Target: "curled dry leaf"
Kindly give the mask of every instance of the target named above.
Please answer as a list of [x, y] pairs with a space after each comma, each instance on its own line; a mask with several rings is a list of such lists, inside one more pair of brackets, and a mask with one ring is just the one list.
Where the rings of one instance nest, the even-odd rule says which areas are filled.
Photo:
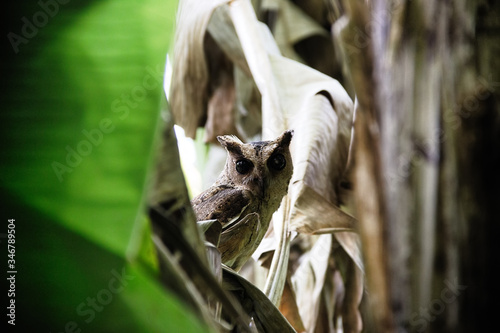
[[[228, 6], [223, 5], [216, 8], [211, 18], [207, 29], [209, 34], [224, 53], [225, 56], [233, 62], [235, 95], [236, 100], [233, 112], [235, 124], [233, 124], [242, 137], [250, 138], [260, 133], [262, 120], [261, 115], [261, 96], [256, 86], [236, 32], [228, 11]], [[232, 134], [230, 132], [221, 134]]]
[[[360, 332], [363, 327], [363, 323], [359, 309], [359, 307], [364, 291], [364, 274], [357, 264], [352, 260], [352, 256], [346, 253], [344, 247], [334, 246], [333, 251], [333, 256], [335, 259], [335, 264], [338, 269], [337, 271], [339, 278], [343, 279], [344, 288], [342, 301], [339, 305], [338, 313], [335, 315], [341, 315], [342, 319], [343, 332]], [[346, 233], [340, 233], [335, 236], [341, 235]]]
[[[301, 191], [298, 195], [291, 217], [295, 229], [300, 233], [321, 234], [345, 231], [355, 232], [356, 219], [328, 201], [314, 190], [307, 185], [301, 184], [299, 187]], [[329, 219], [324, 218], [329, 215]]]
[[[292, 150], [295, 168], [288, 194], [291, 204], [290, 224], [292, 228], [297, 228], [314, 233], [324, 231], [328, 228], [335, 231], [346, 227], [352, 230], [356, 220], [333, 205], [338, 202], [340, 183], [345, 172], [350, 145], [353, 111], [353, 103], [347, 93], [338, 82], [307, 67], [285, 59], [271, 57], [276, 78], [283, 80], [279, 91], [290, 126], [296, 131], [295, 141]], [[363, 271], [363, 265], [358, 234], [351, 232], [340, 232], [333, 235], [359, 269], [359, 273]], [[356, 301], [355, 306], [349, 305], [359, 314], [358, 306], [363, 288], [363, 283], [346, 285], [345, 295]], [[345, 322], [345, 326], [360, 327], [357, 322], [359, 315], [353, 315], [342, 319], [357, 321], [352, 323]], [[308, 293], [308, 290], [296, 290], [297, 294]], [[332, 305], [325, 304], [325, 309], [329, 309]], [[305, 207], [320, 208], [315, 211]], [[306, 219], [305, 214], [312, 214]], [[305, 323], [306, 329], [311, 328]], [[336, 301], [334, 297], [329, 301]]]
[[[184, 272], [182, 276], [186, 281], [186, 285], [192, 283], [199, 293], [203, 296], [204, 300], [212, 303], [216, 301], [220, 303], [231, 322], [241, 327], [243, 331], [252, 332], [249, 327], [251, 320], [243, 310], [241, 304], [234, 299], [227, 291], [223, 289], [217, 278], [212, 272], [205, 256], [200, 256], [182, 234], [182, 230], [172, 221], [168, 211], [159, 206], [149, 208], [149, 216], [152, 223], [155, 236], [155, 245], [160, 252], [158, 257], [161, 268], [166, 267], [174, 266], [175, 271]], [[169, 285], [169, 271], [164, 269], [161, 273], [161, 280], [165, 285]], [[194, 299], [193, 304], [201, 304], [199, 298], [194, 294]]]
[[298, 307], [296, 301], [296, 295], [289, 276], [288, 275], [286, 280], [281, 301], [279, 308], [280, 311], [294, 329], [298, 332], [305, 332], [306, 330], [301, 318]]
[[[173, 58], [174, 64], [170, 97], [171, 109], [176, 123], [183, 127], [187, 136], [195, 138], [197, 127], [204, 125], [207, 117], [207, 105], [209, 97], [208, 87], [209, 81], [209, 69], [207, 64], [204, 45], [207, 26], [214, 9], [225, 1], [220, 0], [194, 1], [186, 0], [180, 1], [179, 6]], [[223, 79], [222, 84], [228, 84]]]
[[243, 305], [245, 312], [249, 314], [255, 323], [258, 332], [296, 332], [293, 328], [273, 304], [261, 290], [229, 268], [223, 266], [223, 287], [233, 293], [233, 294], [240, 302]]
[[300, 186], [300, 181], [311, 187], [333, 204], [337, 202], [337, 194], [340, 182], [345, 171], [350, 144], [353, 112], [353, 102], [339, 82], [308, 67], [282, 57], [272, 56], [271, 60], [276, 79], [278, 80], [279, 92], [288, 121], [290, 127], [296, 131], [293, 146], [293, 154], [295, 169], [290, 188], [290, 194], [296, 196], [301, 192], [297, 190]]
[[[338, 195], [341, 181], [345, 173], [350, 144], [353, 113], [353, 103], [348, 94], [337, 81], [308, 67], [287, 59], [279, 57], [271, 57], [275, 78], [279, 80], [279, 93], [291, 127], [295, 129], [295, 138], [291, 147], [294, 161], [294, 171], [288, 193], [292, 204], [291, 216], [297, 216], [300, 227], [315, 232], [317, 224], [310, 219], [305, 219], [300, 211], [305, 209], [303, 203], [305, 202], [312, 207], [324, 207], [316, 212], [314, 217], [316, 221], [321, 221], [321, 229], [330, 228], [346, 227], [353, 228], [355, 220], [346, 213], [340, 212], [333, 204], [338, 202]], [[359, 250], [359, 242], [350, 240], [359, 238], [355, 233], [343, 233], [339, 240], [349, 254], [353, 256], [353, 260], [362, 268], [362, 262]], [[295, 221], [291, 219], [290, 223], [292, 228], [296, 227]], [[332, 219], [332, 210], [336, 212], [334, 216], [340, 220]]]
[[251, 74], [233, 25], [228, 14], [227, 6], [222, 6], [228, 1], [214, 0], [201, 2], [190, 0], [180, 1], [180, 6], [174, 51], [174, 63], [170, 99], [172, 111], [177, 124], [184, 128], [187, 136], [195, 138], [197, 127], [205, 127], [205, 142], [215, 143], [218, 135], [233, 134], [242, 137], [250, 137], [256, 135], [260, 129], [260, 96], [251, 79]]
[[[164, 223], [174, 223], [179, 229], [183, 237], [197, 253], [201, 260], [205, 260], [205, 251], [202, 239], [202, 234], [197, 227], [194, 213], [191, 208], [187, 189], [179, 158], [179, 152], [177, 146], [177, 141], [174, 133], [173, 124], [170, 117], [170, 121], [165, 124], [162, 134], [154, 176], [148, 199], [148, 203], [150, 207], [155, 207], [160, 206], [167, 217]], [[163, 233], [167, 226], [163, 224], [158, 224], [155, 230], [156, 234]]]
[[[329, 265], [329, 261], [332, 243], [332, 235], [320, 235], [311, 250], [302, 255], [301, 263], [291, 278], [296, 294], [296, 299], [298, 307], [303, 323], [309, 332], [314, 332], [318, 322], [321, 306], [320, 308], [323, 287], [325, 283], [325, 279]], [[329, 314], [328, 318], [332, 318], [334, 314]]]
[[187, 277], [185, 272], [178, 266], [178, 258], [170, 252], [158, 235], [153, 235], [153, 239], [158, 257], [158, 259], [163, 276], [162, 283], [171, 290], [174, 290], [179, 298], [183, 300], [187, 304], [192, 307], [196, 314], [200, 317], [215, 330], [218, 325], [211, 313], [208, 310], [204, 297], [189, 278]]
[[[314, 233], [318, 225], [303, 217], [304, 205], [296, 209], [296, 204], [307, 200], [310, 205], [323, 207], [322, 214], [316, 213], [316, 220], [326, 221], [318, 231], [327, 228], [335, 229], [338, 225], [353, 227], [353, 220], [340, 213], [334, 215], [342, 217], [341, 221], [333, 220], [330, 214], [334, 206], [325, 203], [337, 203], [340, 183], [345, 171], [350, 144], [353, 112], [352, 100], [342, 86], [335, 80], [296, 62], [277, 55], [251, 44], [256, 38], [257, 33], [251, 15], [246, 15], [236, 5], [233, 10], [233, 19], [252, 73], [263, 96], [263, 118], [271, 121], [269, 128], [264, 125], [264, 133], [273, 133], [279, 124], [295, 129], [298, 139], [292, 147], [295, 170], [289, 189], [289, 193], [275, 217], [285, 218], [284, 223], [275, 223], [279, 230], [274, 232], [278, 235], [279, 240], [270, 270], [265, 290], [273, 301], [279, 299], [285, 280], [288, 252], [286, 247], [289, 240], [282, 232], [287, 230], [288, 221], [293, 226], [294, 221], [290, 217], [300, 218], [301, 228], [308, 228]], [[356, 234], [344, 232], [338, 239], [356, 264], [362, 267], [362, 263]], [[311, 193], [311, 190], [319, 195], [305, 199], [304, 194]], [[359, 288], [350, 292], [360, 294]], [[267, 66], [251, 65], [259, 63]], [[236, 18], [242, 18], [243, 24]], [[279, 101], [276, 105], [271, 101]]]
[[217, 136], [221, 135], [232, 134], [239, 136], [236, 126], [236, 96], [233, 65], [228, 58], [217, 45], [211, 36], [208, 33], [205, 38], [205, 52], [207, 59], [210, 79], [207, 88], [207, 93], [209, 94], [205, 128], [205, 133], [204, 142], [217, 143]]
[[216, 246], [218, 246], [222, 229], [222, 225], [215, 219], [210, 220], [198, 221], [197, 224], [198, 228], [203, 235], [204, 233], [205, 241], [206, 241], [211, 243]]
[[[328, 75], [334, 76], [338, 72], [336, 64], [333, 60], [335, 57], [334, 49], [328, 31], [324, 27], [324, 19], [320, 16], [324, 15], [327, 8], [324, 2], [321, 7], [318, 3], [314, 4], [321, 14], [317, 15], [313, 18], [300, 7], [298, 5], [296, 1], [282, 0], [270, 0], [263, 1], [257, 11], [261, 14], [260, 19], [268, 25], [281, 52], [286, 57], [301, 62]], [[309, 7], [304, 2], [301, 6]], [[312, 6], [308, 8], [310, 10]]]

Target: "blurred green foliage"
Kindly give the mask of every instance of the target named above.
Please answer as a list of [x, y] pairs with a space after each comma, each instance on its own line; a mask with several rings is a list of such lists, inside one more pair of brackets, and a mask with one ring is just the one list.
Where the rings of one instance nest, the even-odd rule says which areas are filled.
[[[81, 1], [43, 0], [12, 3], [4, 14], [4, 42], [8, 42], [0, 63], [2, 78], [0, 125], [1, 162], [0, 173], [3, 228], [0, 233], [7, 233], [7, 219], [15, 219], [16, 325], [17, 330], [60, 332], [195, 332], [204, 331], [203, 325], [187, 311], [182, 303], [160, 286], [155, 277], [155, 266], [150, 237], [150, 229], [144, 216], [144, 194], [161, 109], [164, 105], [162, 80], [166, 54], [173, 37], [177, 1], [166, 0], [133, 1], [129, 0]], [[7, 241], [2, 237], [2, 272], [7, 272]]]

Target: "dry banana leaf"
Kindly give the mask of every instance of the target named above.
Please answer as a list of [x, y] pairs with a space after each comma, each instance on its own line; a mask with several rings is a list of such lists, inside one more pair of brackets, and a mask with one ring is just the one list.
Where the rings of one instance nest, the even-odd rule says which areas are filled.
[[314, 19], [293, 2], [288, 0], [267, 0], [262, 2], [260, 6], [257, 10], [260, 14], [261, 18], [269, 27], [283, 56], [303, 63], [326, 74], [333, 76], [337, 73], [334, 50], [328, 31], [324, 27], [325, 19], [316, 16], [320, 21]]
[[[296, 292], [296, 299], [299, 311], [304, 325], [309, 332], [315, 332], [316, 326], [320, 312], [320, 306], [323, 287], [325, 283], [325, 279], [329, 265], [329, 261], [332, 244], [332, 235], [320, 235], [311, 250], [303, 254], [300, 265], [296, 270], [291, 279], [293, 285]], [[328, 317], [333, 318], [333, 314]]]
[[[180, 163], [176, 137], [174, 133], [172, 120], [169, 113], [167, 113], [167, 121], [164, 126], [158, 153], [154, 177], [150, 191], [148, 201], [149, 207], [161, 206], [169, 217], [169, 223], [174, 223], [180, 230], [182, 236], [198, 254], [203, 262], [205, 259], [205, 251], [201, 234], [196, 225], [196, 221], [194, 213], [190, 205], [190, 201]], [[161, 231], [162, 226], [158, 226], [157, 231]]]
[[216, 143], [216, 136], [230, 134], [245, 138], [255, 136], [261, 130], [260, 95], [255, 87], [238, 38], [228, 14], [228, 7], [223, 5], [226, 1], [205, 1], [201, 3], [193, 0], [183, 0], [180, 7], [174, 52], [174, 67], [170, 97], [172, 109], [176, 123], [184, 128], [187, 136], [195, 137], [197, 127], [205, 127], [205, 142]]
[[205, 54], [207, 58], [210, 79], [207, 87], [208, 99], [204, 142], [218, 143], [216, 138], [220, 135], [232, 134], [238, 136], [240, 136], [235, 125], [236, 123], [236, 93], [235, 88], [233, 64], [217, 45], [211, 36], [208, 33], [205, 38]]
[[287, 276], [279, 309], [282, 314], [297, 332], [305, 332], [306, 330], [301, 317], [299, 311], [296, 301], [296, 295], [291, 282], [290, 278]]
[[[229, 14], [228, 6], [223, 5], [216, 8], [210, 20], [207, 30], [209, 34], [217, 44], [218, 47], [223, 51], [225, 56], [232, 61], [234, 70], [233, 76], [236, 95], [236, 100], [233, 112], [238, 133], [244, 138], [249, 138], [261, 133], [261, 96], [257, 88], [253, 79], [239, 40]], [[276, 47], [276, 52], [279, 52]]]
[[175, 122], [184, 128], [187, 136], [195, 138], [197, 127], [204, 125], [207, 117], [207, 107], [209, 96], [208, 88], [209, 80], [209, 69], [207, 64], [204, 44], [207, 26], [214, 9], [227, 1], [217, 0], [198, 1], [182, 0], [179, 5], [173, 57], [174, 62], [170, 98], [171, 107]]
[[[163, 245], [165, 245], [165, 249], [177, 256], [178, 262], [176, 266], [180, 266], [186, 275], [200, 293], [207, 299], [214, 299], [221, 303], [224, 313], [227, 315], [231, 322], [236, 324], [242, 331], [251, 332], [255, 331], [251, 327], [251, 321], [247, 314], [239, 303], [229, 294], [222, 287], [220, 283], [210, 269], [208, 265], [194, 250], [189, 243], [186, 242], [179, 229], [166, 214], [168, 212], [160, 207], [152, 207], [149, 211], [150, 216], [157, 239], [156, 244], [157, 248], [163, 251], [164, 258], [169, 260], [169, 256], [163, 250]], [[162, 279], [167, 286], [169, 282], [168, 271], [163, 271]], [[165, 262], [165, 265], [159, 267], [169, 267], [172, 265]]]
[[[337, 81], [308, 67], [284, 58], [271, 57], [275, 78], [280, 80], [280, 98], [287, 113], [286, 117], [291, 127], [295, 130], [294, 141], [291, 146], [294, 165], [294, 172], [289, 188], [289, 194], [292, 204], [292, 215], [299, 216], [294, 210], [297, 201], [306, 200], [312, 205], [325, 206], [325, 202], [337, 203], [340, 184], [345, 172], [350, 145], [353, 110], [353, 103], [347, 93]], [[338, 239], [352, 257], [362, 270], [362, 260], [360, 254], [358, 236], [353, 233], [343, 233]], [[353, 218], [347, 214], [343, 214], [333, 207], [337, 211], [339, 220], [333, 220], [330, 214], [331, 210], [326, 210], [323, 216], [315, 216], [322, 221], [322, 229], [329, 220], [329, 227], [333, 229], [339, 226], [353, 226]], [[307, 186], [318, 194], [318, 201], [313, 203], [311, 198], [299, 199], [305, 194], [312, 193], [303, 186]], [[304, 226], [305, 219], [300, 218], [300, 228], [307, 228], [314, 233], [314, 225]], [[293, 219], [290, 226], [295, 226]]]
[[262, 135], [263, 139], [270, 139], [275, 137], [287, 129], [286, 123], [283, 116], [275, 79], [274, 78], [269, 59], [269, 54], [281, 54], [273, 39], [267, 27], [258, 21], [253, 8], [249, 0], [232, 1], [229, 5], [229, 12], [244, 54], [253, 78], [262, 96]]
[[[361, 332], [363, 326], [363, 322], [359, 308], [364, 292], [364, 273], [359, 267], [359, 265], [352, 260], [352, 255], [347, 254], [344, 249], [346, 247], [339, 247], [334, 245], [333, 256], [335, 259], [335, 265], [338, 270], [336, 271], [341, 273], [337, 276], [343, 280], [344, 290], [342, 297], [342, 302], [338, 303], [339, 307], [337, 315], [342, 317], [342, 324], [343, 332]], [[342, 235], [346, 233], [340, 233], [335, 235], [337, 236]], [[335, 284], [336, 286], [341, 284]]]
[[[282, 80], [280, 87], [280, 98], [283, 102], [289, 124], [295, 131], [295, 141], [292, 147], [295, 169], [289, 189], [289, 195], [291, 203], [291, 217], [295, 216], [298, 220], [291, 219], [289, 224], [293, 227], [307, 228], [312, 232], [328, 229], [334, 230], [348, 226], [352, 230], [355, 220], [347, 214], [343, 213], [331, 203], [338, 203], [340, 182], [345, 172], [350, 144], [353, 112], [353, 102], [338, 82], [307, 67], [286, 59], [271, 57], [275, 78]], [[359, 270], [356, 274], [363, 272], [363, 265], [358, 234], [351, 232], [340, 232], [335, 234], [336, 239], [353, 260]], [[357, 312], [349, 318], [355, 322], [345, 322], [346, 326], [359, 328], [358, 322], [359, 314], [358, 306], [363, 288], [363, 284], [349, 284], [344, 294], [357, 302], [354, 306]], [[300, 214], [305, 200], [310, 207], [324, 207], [315, 212], [314, 219], [306, 219]], [[308, 291], [296, 290], [297, 294]], [[332, 307], [325, 304], [325, 310]], [[310, 195], [313, 190], [316, 195]], [[331, 215], [332, 209], [336, 213]], [[329, 301], [336, 301], [333, 297]], [[343, 318], [344, 322], [350, 319]], [[309, 330], [308, 324], [304, 323]]]
[[[273, 133], [277, 126], [289, 126], [296, 131], [295, 141], [292, 148], [295, 168], [288, 194], [276, 216], [280, 222], [273, 221], [278, 240], [265, 290], [274, 303], [279, 299], [285, 281], [288, 256], [287, 245], [289, 241], [287, 234], [288, 220], [300, 195], [304, 193], [303, 186], [307, 185], [332, 204], [337, 202], [339, 184], [345, 171], [350, 143], [353, 111], [353, 102], [338, 82], [310, 68], [266, 51], [262, 44], [254, 43], [259, 35], [256, 23], [248, 8], [243, 8], [245, 1], [239, 7], [234, 4], [230, 5], [233, 20], [251, 71], [263, 98], [263, 120], [270, 119], [273, 125], [269, 127], [264, 126], [264, 130]], [[344, 232], [338, 239], [352, 257], [356, 264], [362, 267], [357, 234]], [[352, 226], [352, 217], [347, 217], [345, 222]], [[326, 221], [331, 220], [331, 216], [326, 214], [322, 218]], [[359, 294], [361, 290], [350, 290], [355, 294]], [[330, 225], [333, 229], [336, 224]]]
[[[253, 8], [249, 0], [243, 0], [229, 3], [229, 12], [253, 78], [262, 96], [262, 135], [264, 139], [274, 137], [288, 128], [283, 114], [276, 83], [269, 58], [271, 54], [279, 54], [274, 41], [267, 28], [258, 22]], [[264, 290], [266, 294], [275, 305], [279, 305], [285, 281], [290, 238], [289, 238], [287, 214], [288, 216], [289, 199], [285, 196], [280, 207], [273, 217], [274, 232], [278, 235], [275, 251]]]
[[214, 10], [208, 25], [207, 30], [212, 38], [214, 39], [220, 49], [223, 50], [227, 57], [246, 74], [250, 76], [251, 73], [233, 24], [229, 15], [228, 8], [227, 6], [219, 6]]
[[318, 24], [314, 19], [309, 16], [293, 3], [287, 0], [264, 0], [258, 10], [273, 12], [273, 21], [269, 23], [272, 32], [277, 44], [282, 52], [284, 56], [296, 60], [300, 58], [296, 53], [293, 48], [295, 44], [309, 37], [316, 35], [328, 37], [327, 31]]
[[[301, 192], [299, 193], [292, 212], [291, 219], [293, 222], [293, 226], [299, 233], [321, 234], [345, 231], [355, 232], [357, 220], [327, 200], [310, 187], [301, 183], [299, 187]], [[329, 217], [327, 220], [325, 217]]]
[[294, 175], [291, 182], [292, 186], [297, 181], [302, 180], [331, 202], [336, 204], [339, 184], [345, 171], [350, 144], [353, 113], [353, 102], [339, 82], [325, 75], [306, 66], [285, 58], [273, 56], [271, 58], [274, 75], [278, 82], [280, 99], [283, 105], [289, 125], [296, 131], [293, 144], [294, 154]]
[[[389, 292], [391, 287], [388, 283], [389, 279], [387, 268], [387, 260], [393, 260], [402, 256], [407, 259], [405, 252], [388, 255], [384, 225], [386, 220], [384, 182], [380, 176], [381, 164], [380, 140], [375, 101], [375, 79], [373, 75], [373, 47], [371, 39], [366, 40], [363, 47], [353, 47], [352, 42], [355, 38], [360, 38], [359, 32], [370, 22], [370, 12], [365, 3], [357, 1], [343, 1], [346, 8], [346, 15], [334, 25], [334, 33], [343, 51], [357, 97], [356, 125], [354, 178], [357, 215], [361, 221], [359, 230], [364, 246], [364, 254], [368, 275], [367, 282], [370, 293], [369, 301], [373, 309], [374, 326], [386, 330], [393, 330], [393, 312]], [[401, 224], [407, 222], [406, 218], [401, 218], [395, 228], [402, 228]], [[398, 292], [406, 294], [405, 285], [399, 285]], [[405, 270], [401, 268], [398, 272], [404, 274]], [[405, 267], [402, 260], [398, 266]], [[406, 241], [404, 236], [397, 241]], [[391, 233], [397, 233], [394, 229]]]
[[216, 331], [218, 326], [213, 315], [209, 311], [205, 300], [200, 292], [182, 269], [178, 266], [178, 260], [166, 247], [158, 236], [154, 235], [153, 239], [156, 249], [161, 270], [164, 276], [168, 276], [168, 279], [163, 279], [162, 282], [170, 290], [175, 291], [179, 298], [192, 307], [200, 317]]
[[218, 222], [218, 220], [213, 219], [211, 220], [199, 221], [198, 220], [197, 225], [201, 233], [204, 235], [205, 241], [209, 242], [216, 246], [218, 246], [222, 229], [222, 225]]
[[254, 322], [259, 332], [296, 332], [293, 328], [274, 305], [270, 301], [265, 294], [251, 283], [229, 268], [224, 267], [223, 272], [223, 285], [225, 289], [231, 291], [233, 295], [237, 298], [242, 305], [246, 313], [250, 315]]
[[[209, 266], [217, 280], [221, 283], [222, 277], [222, 270], [221, 266], [222, 262], [221, 254], [217, 247], [219, 244], [222, 229], [222, 225], [216, 220], [206, 220], [204, 221], [198, 221], [197, 223], [198, 227], [203, 234], [205, 239], [205, 245], [207, 258]], [[214, 309], [215, 317], [218, 318], [220, 317], [220, 312], [221, 308], [219, 303], [213, 297], [209, 299], [209, 304], [212, 309]]]

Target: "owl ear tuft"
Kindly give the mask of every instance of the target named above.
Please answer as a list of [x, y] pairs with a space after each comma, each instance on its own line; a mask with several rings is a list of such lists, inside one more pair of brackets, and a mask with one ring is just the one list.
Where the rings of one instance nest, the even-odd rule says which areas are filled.
[[292, 130], [287, 130], [279, 136], [276, 140], [280, 147], [287, 147], [289, 146], [294, 133], [294, 131]]
[[241, 150], [240, 146], [243, 144], [236, 136], [232, 135], [226, 135], [222, 136], [217, 136], [217, 139], [220, 143], [227, 151], [235, 153], [241, 154]]

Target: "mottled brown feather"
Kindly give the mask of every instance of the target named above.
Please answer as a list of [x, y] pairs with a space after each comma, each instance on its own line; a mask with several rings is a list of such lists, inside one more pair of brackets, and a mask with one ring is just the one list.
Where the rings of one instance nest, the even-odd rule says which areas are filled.
[[192, 200], [192, 204], [198, 221], [214, 219], [217, 219], [223, 226], [235, 217], [239, 216], [244, 208], [248, 205], [251, 199], [251, 194], [247, 191], [223, 185], [220, 186], [212, 187], [202, 193]]
[[252, 247], [252, 243], [256, 242], [258, 235], [258, 231], [261, 227], [258, 213], [250, 213], [245, 216], [235, 224], [229, 227], [222, 232], [221, 235], [219, 250], [221, 254], [221, 260], [227, 265], [231, 267], [242, 267], [248, 257], [240, 255]]

